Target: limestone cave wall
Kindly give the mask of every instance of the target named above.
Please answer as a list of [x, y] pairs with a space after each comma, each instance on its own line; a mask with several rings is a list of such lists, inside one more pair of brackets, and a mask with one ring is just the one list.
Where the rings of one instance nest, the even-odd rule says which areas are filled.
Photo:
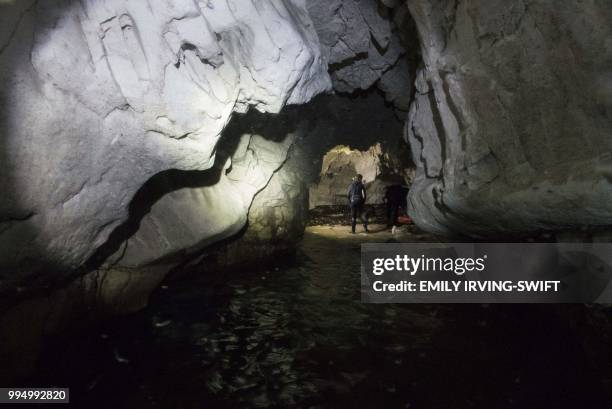
[[320, 181], [323, 157], [333, 146], [344, 145], [364, 151], [381, 142], [385, 149], [400, 152], [394, 137], [404, 134], [417, 170], [409, 195], [409, 214], [422, 229], [438, 233], [476, 236], [603, 228], [612, 225], [610, 166], [612, 158], [612, 82], [611, 7], [603, 0], [564, 1], [544, 0], [248, 0], [242, 1], [12, 0], [0, 2], [0, 191], [0, 333], [4, 334], [0, 357], [8, 374], [17, 366], [26, 371], [43, 338], [88, 315], [141, 309], [149, 294], [168, 272], [186, 263], [206, 263], [211, 244], [233, 240], [223, 251], [229, 262], [272, 255], [275, 250], [290, 249], [303, 231], [308, 205], [308, 187]]
[[[382, 132], [399, 136], [412, 89], [410, 72], [417, 67], [398, 39], [391, 11], [371, 1], [306, 2], [302, 0], [220, 1], [29, 0], [0, 2], [0, 67], [2, 111], [0, 115], [0, 189], [5, 193], [0, 205], [0, 318], [2, 377], [17, 377], [31, 366], [43, 339], [75, 322], [85, 322], [102, 314], [134, 311], [144, 306], [150, 293], [170, 270], [201, 259], [209, 246], [233, 237], [239, 238], [233, 249], [255, 248], [254, 256], [264, 256], [294, 243], [304, 229], [308, 185], [317, 179], [323, 153], [341, 140], [362, 148], [373, 145]], [[339, 95], [321, 97], [308, 104], [317, 95], [335, 90]]]
[[442, 1], [410, 0], [405, 2], [417, 24], [424, 62], [416, 81], [416, 94], [406, 126], [406, 135], [418, 166], [416, 180], [409, 194], [410, 212], [419, 227], [440, 233], [484, 236], [543, 231], [606, 229], [612, 224], [612, 188], [600, 169], [609, 166], [612, 153], [612, 68], [611, 27], [612, 9], [606, 1], [501, 0]]

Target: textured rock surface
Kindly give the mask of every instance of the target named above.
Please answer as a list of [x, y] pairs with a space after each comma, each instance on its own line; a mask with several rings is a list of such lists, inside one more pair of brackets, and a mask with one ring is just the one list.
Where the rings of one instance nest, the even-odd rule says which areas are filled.
[[[128, 209], [129, 217], [92, 258], [99, 268], [75, 280], [64, 288], [21, 303], [0, 315], [0, 334], [9, 334], [0, 346], [0, 361], [5, 364], [0, 370], [0, 380], [14, 377], [28, 371], [44, 338], [65, 328], [68, 322], [83, 322], [100, 314], [134, 311], [144, 306], [150, 293], [178, 261], [201, 262], [208, 268], [210, 250], [201, 251], [205, 245], [238, 232], [242, 236], [228, 245], [219, 257], [225, 255], [224, 265], [254, 263], [283, 251], [289, 251], [302, 234], [308, 208], [307, 194], [309, 185], [318, 181], [324, 153], [339, 143], [344, 142], [364, 151], [383, 135], [398, 140], [402, 133], [402, 126], [380, 95], [372, 93], [355, 99], [329, 95], [318, 97], [308, 105], [287, 107], [278, 115], [260, 114], [256, 112], [235, 116], [226, 128], [218, 146], [215, 164], [211, 169], [203, 171], [168, 171], [155, 175], [137, 192]], [[371, 119], [365, 123], [358, 121], [366, 115]], [[249, 229], [239, 231], [246, 220]]]
[[598, 165], [608, 164], [612, 158], [612, 64], [611, 29], [612, 8], [608, 2], [595, 1], [505, 0], [446, 1], [409, 0], [407, 4], [415, 19], [421, 36], [424, 67], [417, 80], [417, 94], [406, 130], [418, 168], [417, 178], [410, 192], [411, 215], [420, 226], [431, 231], [446, 233], [488, 234], [612, 225], [612, 186], [597, 169]]
[[228, 265], [248, 265], [254, 262], [265, 264], [275, 257], [280, 257], [294, 252], [296, 244], [302, 237], [308, 218], [308, 188], [297, 164], [299, 157], [298, 147], [294, 146], [290, 152], [286, 163], [273, 175], [268, 184], [254, 199], [248, 215], [248, 227], [242, 237], [228, 246], [225, 253], [226, 258], [223, 262]]
[[[302, 233], [307, 218], [303, 204], [307, 196], [307, 185], [320, 176], [311, 165], [322, 157], [320, 138], [331, 144], [331, 137], [321, 132], [306, 132], [300, 123], [317, 121], [314, 117], [300, 118], [291, 115], [284, 119], [246, 119], [246, 123], [230, 125], [218, 149], [216, 165], [207, 174], [177, 175], [168, 178], [156, 177], [157, 190], [171, 191], [153, 204], [149, 213], [143, 217], [134, 236], [129, 238], [105, 264], [120, 268], [169, 268], [187, 255], [196, 253], [208, 245], [238, 233], [248, 219], [248, 228], [241, 241], [235, 247], [248, 248], [264, 257], [272, 249], [289, 248]], [[308, 2], [308, 10], [312, 15], [320, 38], [336, 37], [335, 41], [360, 42], [364, 52], [372, 57], [366, 57], [372, 82], [361, 80], [358, 75], [352, 76], [357, 88], [369, 88], [375, 81], [385, 92], [385, 98], [397, 108], [407, 110], [409, 106], [410, 68], [407, 59], [399, 57], [405, 53], [392, 29], [391, 18], [380, 14], [375, 1], [354, 2], [350, 0], [346, 5]], [[347, 68], [366, 62], [353, 60], [349, 50], [333, 51], [323, 42], [320, 47], [324, 64], [348, 63]], [[397, 132], [375, 132], [366, 139], [383, 141], [391, 151], [396, 148]], [[308, 151], [296, 146], [292, 148], [294, 153], [268, 183], [271, 176], [281, 165], [297, 134], [314, 147]], [[335, 25], [318, 21], [334, 15], [360, 22], [353, 27]], [[252, 133], [253, 126], [258, 128], [260, 143], [250, 146], [247, 139]], [[348, 134], [339, 134], [334, 137], [342, 142], [354, 142], [357, 138]], [[320, 105], [313, 110], [324, 116], [330, 112], [330, 107]], [[380, 113], [367, 112], [370, 122], [376, 124]], [[397, 121], [387, 118], [391, 123], [383, 128], [389, 130], [397, 126]], [[387, 111], [376, 99], [374, 110]], [[348, 100], [341, 104], [342, 109], [353, 109]], [[252, 197], [266, 185], [265, 190], [259, 194], [251, 206]], [[255, 253], [247, 257], [244, 250], [239, 250], [246, 259], [257, 258]], [[343, 113], [335, 119], [342, 121], [351, 116]], [[267, 143], [263, 144], [263, 138], [272, 139]], [[244, 143], [235, 142], [241, 137]], [[305, 113], [313, 111], [304, 108]]]
[[409, 161], [402, 160], [401, 154], [408, 155], [407, 149], [399, 152], [377, 143], [364, 151], [357, 150], [343, 145], [336, 146], [326, 153], [323, 160], [319, 182], [311, 186], [309, 195], [310, 209], [318, 206], [341, 205], [347, 205], [347, 190], [357, 172], [363, 176], [367, 192], [366, 204], [383, 204], [385, 186], [396, 184], [410, 184], [413, 174]]
[[[380, 139], [380, 135], [400, 136], [402, 126], [377, 93], [354, 94], [351, 98], [325, 97], [309, 106], [290, 110], [270, 121], [245, 122], [241, 129], [232, 129], [231, 116], [253, 107], [263, 113], [276, 113], [286, 105], [303, 103], [331, 88], [326, 46], [321, 47], [304, 0], [190, 1], [48, 0], [0, 2], [0, 97], [3, 107], [0, 117], [0, 187], [6, 196], [0, 203], [0, 294], [7, 294], [0, 304], [0, 334], [12, 334], [0, 346], [0, 360], [5, 364], [0, 375], [15, 375], [17, 366], [26, 372], [42, 339], [73, 321], [85, 322], [91, 314], [133, 311], [144, 306], [148, 296], [173, 266], [186, 260], [196, 262], [204, 247], [244, 231], [242, 238], [229, 249], [235, 259], [249, 260], [248, 248], [255, 259], [290, 247], [303, 231], [307, 209], [307, 186], [318, 178], [323, 154], [337, 143], [350, 143], [353, 148], [366, 149]], [[411, 81], [402, 69], [409, 63], [399, 58], [405, 53], [391, 33], [389, 18], [377, 14], [373, 2], [354, 2], [351, 14], [367, 32], [367, 41], [356, 40], [369, 56], [353, 59], [350, 53], [342, 54], [334, 65], [336, 84], [347, 83], [346, 93], [378, 85], [395, 107], [406, 110]], [[344, 40], [361, 34], [354, 30]]]
[[268, 140], [260, 135], [238, 134], [224, 138], [217, 151], [216, 166], [204, 172], [163, 175], [153, 182], [166, 193], [152, 205], [150, 211], [140, 220], [138, 230], [122, 244], [117, 252], [107, 260], [106, 265], [122, 269], [160, 269], [166, 271], [207, 246], [236, 234], [245, 226], [249, 209], [256, 194], [268, 184], [274, 172], [281, 166], [294, 139], [294, 135], [288, 134], [279, 142]]
[[307, 3], [307, 8], [312, 18], [321, 43], [323, 60], [329, 65], [335, 91], [343, 93], [352, 93], [375, 86], [385, 94], [387, 99], [399, 110], [408, 111], [412, 87], [410, 63], [399, 37], [394, 31], [393, 20], [386, 8], [378, 6], [377, 1], [341, 0], [312, 0]]
[[[385, 103], [384, 98], [376, 93], [370, 93], [355, 99], [338, 96], [320, 96], [307, 105], [287, 108], [279, 115], [262, 116], [253, 113], [235, 118], [236, 128], [232, 125], [229, 130], [239, 135], [248, 130], [280, 141], [287, 135], [295, 135], [295, 140], [288, 153], [287, 160], [273, 176], [267, 186], [257, 194], [249, 211], [248, 227], [240, 239], [230, 244], [219, 256], [221, 265], [246, 264], [267, 258], [279, 252], [290, 252], [303, 233], [309, 207], [308, 192], [310, 186], [317, 186], [322, 179], [321, 171], [326, 153], [339, 143], [346, 143], [356, 150], [363, 151], [381, 141], [388, 156], [402, 156], [407, 159], [411, 156], [406, 145], [401, 139], [402, 125]], [[382, 187], [382, 181], [371, 188], [372, 195], [376, 198], [376, 186]], [[348, 182], [342, 181], [342, 192], [346, 189]], [[360, 120], [366, 115], [370, 119], [365, 122]], [[398, 168], [407, 164], [398, 165], [394, 162], [393, 168]], [[381, 173], [389, 174], [388, 169], [381, 169]], [[346, 205], [345, 192], [341, 204]]]
[[[278, 112], [286, 103], [302, 103], [331, 86], [325, 65], [320, 58], [318, 40], [302, 1], [154, 1], [89, 0], [85, 1], [26, 1], [0, 5], [0, 68], [2, 112], [0, 190], [5, 193], [0, 205], [0, 270], [5, 285], [21, 279], [19, 272], [56, 271], [65, 273], [83, 264], [128, 215], [128, 204], [138, 189], [153, 175], [166, 169], [205, 170], [214, 166], [216, 142], [234, 110], [242, 113], [250, 105], [263, 112]], [[244, 211], [248, 196], [258, 189], [244, 189], [235, 209], [227, 207], [224, 212]], [[217, 235], [224, 227], [214, 224], [210, 237]], [[237, 222], [233, 218], [226, 229], [233, 230]], [[180, 208], [180, 192], [172, 198]]]

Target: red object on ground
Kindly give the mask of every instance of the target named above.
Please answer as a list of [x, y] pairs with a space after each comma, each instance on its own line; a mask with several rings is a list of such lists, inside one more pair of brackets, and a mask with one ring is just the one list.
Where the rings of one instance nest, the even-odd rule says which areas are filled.
[[400, 224], [411, 224], [413, 223], [412, 220], [409, 216], [405, 215], [401, 215], [397, 217], [399, 218], [397, 219]]

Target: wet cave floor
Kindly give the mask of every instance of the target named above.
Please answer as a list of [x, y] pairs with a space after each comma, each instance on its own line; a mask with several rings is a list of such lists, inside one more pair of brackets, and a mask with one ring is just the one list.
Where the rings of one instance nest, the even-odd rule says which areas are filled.
[[149, 307], [138, 313], [111, 320], [95, 328], [73, 334], [49, 346], [30, 384], [70, 386], [72, 407], [97, 408], [423, 408], [527, 408], [612, 408], [612, 348], [610, 315], [604, 308], [579, 305], [365, 305], [360, 302], [360, 242], [427, 241], [433, 239], [412, 229], [395, 236], [379, 224], [371, 227], [375, 233], [350, 235], [345, 225], [309, 226], [295, 260], [285, 260], [268, 269], [224, 273], [196, 272], [170, 277], [152, 297]]

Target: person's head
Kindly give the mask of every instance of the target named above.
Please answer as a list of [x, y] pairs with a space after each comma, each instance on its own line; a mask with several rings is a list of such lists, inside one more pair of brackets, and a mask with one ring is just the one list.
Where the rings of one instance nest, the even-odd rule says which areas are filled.
[[360, 182], [362, 182], [363, 178], [364, 177], [360, 174], [357, 174], [355, 177], [356, 180]]

